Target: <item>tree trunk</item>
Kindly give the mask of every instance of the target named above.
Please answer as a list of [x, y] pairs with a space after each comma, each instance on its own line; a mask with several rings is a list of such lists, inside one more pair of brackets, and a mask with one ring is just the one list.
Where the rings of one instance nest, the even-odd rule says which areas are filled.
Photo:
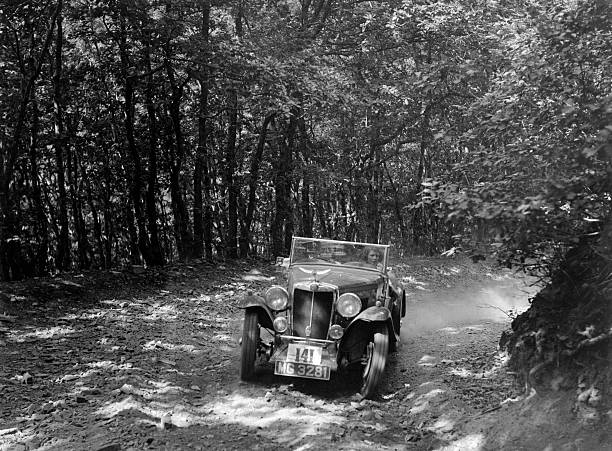
[[[429, 142], [429, 131], [432, 104], [428, 104], [424, 111], [421, 123], [420, 136], [421, 134], [420, 148], [419, 163], [417, 171], [416, 184], [414, 188], [414, 199], [416, 202], [418, 194], [422, 189], [422, 183], [425, 177], [426, 162], [426, 158]], [[412, 221], [413, 241], [417, 248], [417, 249], [421, 246], [421, 242], [424, 241], [425, 231], [425, 215], [424, 206], [420, 209], [415, 209], [412, 216]]]
[[129, 239], [130, 263], [133, 265], [140, 265], [142, 261], [141, 261], [138, 244], [138, 234], [137, 229], [134, 222], [134, 212], [129, 202], [125, 205], [126, 223], [129, 235]]
[[238, 211], [238, 188], [235, 182], [234, 176], [236, 169], [236, 141], [238, 108], [237, 89], [231, 88], [228, 93], [229, 108], [229, 124], [227, 136], [227, 147], [226, 145], [224, 176], [228, 199], [227, 203], [228, 219], [226, 242], [226, 249], [227, 257], [232, 258], [237, 258]]
[[204, 252], [208, 260], [212, 260], [212, 219], [210, 203], [210, 181], [207, 162], [208, 158], [207, 146], [208, 136], [208, 126], [207, 119], [209, 112], [208, 102], [210, 86], [210, 73], [208, 66], [210, 23], [210, 0], [202, 0], [202, 11], [201, 34], [203, 45], [201, 57], [200, 77], [199, 82], [200, 87], [198, 121], [198, 143], [196, 152], [193, 177], [194, 189], [193, 214], [194, 230], [194, 255], [200, 258]]
[[399, 191], [394, 182], [392, 177], [386, 164], [384, 164], [384, 168], [388, 178], [390, 184], [394, 194], [394, 210], [398, 227], [399, 229], [401, 242], [402, 246], [408, 244], [405, 241], [407, 234], [401, 209], [401, 204], [400, 195]]
[[151, 259], [148, 263], [152, 265], [164, 265], [165, 259], [159, 237], [158, 220], [158, 214], [156, 206], [157, 183], [158, 171], [157, 157], [158, 141], [158, 129], [157, 116], [154, 101], [154, 87], [153, 72], [151, 64], [150, 51], [151, 49], [149, 40], [150, 36], [147, 36], [145, 52], [145, 57], [147, 69], [146, 91], [145, 92], [149, 132], [148, 172], [145, 202], [147, 221], [147, 225], [150, 238], [151, 254]]
[[78, 164], [77, 157], [67, 148], [67, 162], [68, 184], [70, 191], [70, 196], [74, 228], [77, 244], [77, 250], [79, 269], [87, 269], [89, 266], [89, 260], [88, 255], [90, 251], [89, 246], [84, 219], [82, 213], [82, 203], [80, 197], [80, 192], [78, 178]]
[[367, 172], [368, 184], [366, 207], [367, 221], [366, 219], [367, 229], [366, 242], [378, 243], [380, 238], [380, 230], [381, 222], [379, 209], [381, 200], [380, 196], [381, 188], [380, 163], [380, 146], [377, 142], [379, 131], [378, 116], [375, 116], [370, 131], [370, 150], [368, 168]]
[[340, 223], [343, 232], [342, 236], [344, 240], [348, 241], [352, 241], [351, 234], [348, 227], [349, 222], [346, 198], [346, 194], [343, 187], [339, 187], [338, 192], [338, 207], [340, 215]]
[[90, 209], [93, 223], [93, 233], [98, 255], [98, 264], [94, 258], [94, 264], [99, 268], [106, 268], [106, 261], [102, 235], [102, 228], [98, 211], [94, 199], [90, 180], [84, 165], [82, 165], [81, 168], [82, 175], [81, 176], [84, 183], [88, 204]]
[[177, 241], [177, 249], [181, 260], [189, 259], [192, 255], [191, 249], [192, 243], [192, 238], [189, 232], [189, 218], [185, 204], [183, 190], [181, 184], [181, 174], [183, 147], [181, 143], [182, 139], [179, 122], [180, 120], [180, 115], [177, 104], [171, 107], [171, 112], [175, 142], [174, 143], [176, 151], [172, 153], [174, 156], [170, 173], [170, 189], [172, 201], [172, 208], [175, 225], [175, 233]]
[[272, 251], [275, 256], [286, 255], [290, 249], [291, 239], [293, 232], [293, 213], [291, 203], [292, 165], [292, 154], [294, 146], [297, 122], [296, 117], [296, 112], [292, 111], [285, 137], [279, 144], [279, 156], [274, 178], [275, 204], [275, 212], [271, 230], [272, 246]]
[[311, 152], [311, 145], [307, 135], [306, 126], [302, 111], [299, 112], [298, 123], [299, 137], [300, 151], [303, 157], [302, 168], [301, 216], [301, 227], [300, 227], [302, 235], [306, 237], [312, 237], [313, 231], [312, 212], [310, 206], [310, 196], [311, 174], [310, 168]]
[[31, 140], [29, 149], [30, 165], [30, 176], [32, 180], [32, 195], [34, 204], [36, 221], [34, 228], [34, 233], [38, 240], [35, 258], [35, 273], [39, 275], [45, 274], [47, 270], [47, 261], [49, 249], [49, 239], [48, 220], [44, 208], [39, 178], [38, 156], [37, 152], [39, 127], [39, 111], [35, 92], [33, 92], [34, 99], [32, 117], [32, 129]]
[[[104, 165], [104, 193], [103, 206], [104, 210], [103, 214], [104, 218], [104, 247], [105, 251], [104, 256], [104, 267], [108, 269], [112, 266], [113, 260], [112, 244], [115, 240], [116, 237], [114, 229], [113, 214], [111, 207], [111, 201], [113, 193], [112, 188], [112, 181], [110, 165]], [[110, 152], [108, 148], [105, 148], [105, 157], [106, 161], [110, 161]]]
[[165, 52], [164, 59], [164, 64], [166, 71], [167, 78], [171, 88], [171, 97], [168, 107], [171, 120], [172, 132], [174, 139], [174, 150], [171, 154], [171, 169], [170, 177], [172, 204], [172, 208], [175, 224], [175, 234], [177, 242], [177, 248], [180, 260], [185, 260], [192, 257], [193, 238], [189, 230], [189, 215], [185, 203], [183, 190], [181, 184], [181, 174], [185, 151], [181, 123], [181, 114], [180, 110], [183, 93], [183, 89], [177, 82], [171, 61], [172, 51], [169, 40], [167, 40], [164, 47]]
[[302, 236], [309, 237], [313, 237], [313, 230], [312, 215], [310, 205], [310, 178], [308, 173], [306, 169], [303, 174], [302, 186], [301, 199], [301, 213], [302, 225], [301, 223]]
[[[236, 183], [235, 174], [237, 165], [236, 160], [237, 125], [238, 119], [238, 91], [236, 86], [231, 86], [228, 90], [228, 122], [227, 143], [226, 147], [224, 175], [227, 192], [227, 233], [225, 242], [227, 257], [232, 258], [237, 258], [238, 254], [238, 203], [239, 187]], [[236, 34], [239, 41], [242, 41], [243, 30], [242, 25], [243, 6], [242, 1], [238, 1], [235, 23]]]
[[[129, 72], [131, 67], [127, 45], [127, 36], [125, 7], [123, 9], [120, 23], [121, 33], [119, 47], [120, 52], [121, 72], [124, 85], [124, 126], [126, 134], [130, 176], [128, 177], [129, 183], [129, 197], [132, 203], [134, 220], [136, 225], [136, 247], [131, 246], [132, 252], [131, 260], [133, 264], [141, 264], [141, 255], [148, 265], [153, 261], [141, 196], [142, 190], [142, 165], [135, 138], [135, 115], [134, 90], [135, 76]], [[130, 227], [134, 225], [130, 220]], [[137, 248], [139, 252], [133, 252]], [[134, 236], [131, 232], [132, 240]]]
[[54, 131], [54, 143], [57, 177], [59, 213], [60, 234], [58, 238], [58, 244], [56, 261], [56, 265], [59, 270], [65, 270], [69, 269], [71, 261], [70, 254], [70, 247], [69, 228], [67, 206], [67, 197], [65, 175], [64, 150], [65, 135], [64, 128], [62, 89], [62, 47], [63, 41], [62, 18], [61, 13], [57, 18], [57, 30], [55, 48], [54, 71], [53, 75], [54, 101], [54, 118], [55, 122]]
[[257, 202], [256, 198], [257, 182], [259, 175], [260, 164], [263, 154], [266, 142], [267, 132], [268, 128], [274, 117], [274, 113], [265, 117], [261, 129], [255, 154], [253, 156], [251, 163], [249, 177], [249, 192], [248, 203], [245, 217], [242, 226], [240, 240], [240, 254], [241, 258], [247, 257], [249, 251], [251, 235], [251, 229], [255, 210]]
[[322, 183], [324, 184], [319, 185], [313, 194], [315, 201], [315, 205], [317, 217], [318, 217], [320, 233], [321, 237], [325, 238], [329, 238], [331, 233], [331, 228], [327, 217], [327, 213], [325, 210], [325, 194], [328, 188], [326, 184]]

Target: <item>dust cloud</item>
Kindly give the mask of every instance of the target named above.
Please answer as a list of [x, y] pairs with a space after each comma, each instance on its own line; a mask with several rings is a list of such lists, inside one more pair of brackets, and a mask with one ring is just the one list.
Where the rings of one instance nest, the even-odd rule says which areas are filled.
[[459, 288], [428, 290], [427, 289], [407, 290], [407, 310], [403, 322], [401, 335], [405, 338], [413, 337], [426, 332], [435, 331], [446, 327], [465, 326], [482, 322], [510, 322], [512, 318], [526, 310], [529, 306], [529, 299], [535, 295], [537, 288], [528, 286], [523, 280], [507, 280], [502, 282], [493, 281], [489, 283], [480, 283]]

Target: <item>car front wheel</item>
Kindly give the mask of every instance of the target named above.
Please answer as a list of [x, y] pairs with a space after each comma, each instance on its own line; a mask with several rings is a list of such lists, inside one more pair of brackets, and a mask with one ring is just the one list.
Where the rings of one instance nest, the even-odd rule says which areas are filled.
[[247, 380], [252, 379], [255, 373], [255, 362], [257, 354], [257, 349], [260, 333], [258, 322], [258, 317], [257, 312], [250, 310], [246, 310], [243, 324], [243, 328], [241, 350], [241, 361], [240, 378], [243, 380]]
[[373, 336], [370, 342], [367, 344], [364, 357], [364, 368], [362, 378], [362, 384], [360, 392], [364, 398], [372, 398], [381, 379], [385, 368], [389, 346], [389, 336], [387, 327], [382, 324], [375, 325]]

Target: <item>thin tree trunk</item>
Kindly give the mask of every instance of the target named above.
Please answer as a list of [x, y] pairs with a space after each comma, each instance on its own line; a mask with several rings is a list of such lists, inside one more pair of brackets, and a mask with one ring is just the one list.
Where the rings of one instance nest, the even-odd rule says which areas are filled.
[[181, 174], [183, 162], [185, 155], [184, 143], [181, 125], [181, 114], [180, 110], [183, 93], [182, 87], [178, 85], [171, 62], [172, 49], [171, 49], [169, 39], [165, 44], [164, 66], [165, 66], [167, 77], [172, 92], [170, 101], [168, 106], [171, 120], [172, 131], [174, 138], [174, 152], [172, 152], [170, 182], [171, 186], [172, 208], [175, 224], [175, 231], [179, 256], [181, 260], [189, 259], [192, 255], [193, 238], [189, 230], [189, 215], [185, 203], [183, 190], [181, 184]]
[[97, 249], [99, 263], [95, 266], [102, 268], [106, 267], [106, 261], [102, 235], [102, 228], [98, 211], [94, 199], [91, 184], [85, 168], [82, 164], [81, 168], [82, 176], [81, 176], [84, 183], [88, 204], [92, 215], [94, 239]]
[[291, 206], [292, 160], [292, 154], [294, 145], [297, 122], [295, 110], [290, 118], [285, 137], [279, 145], [279, 157], [274, 179], [275, 201], [275, 213], [271, 231], [272, 244], [272, 248], [274, 255], [286, 255], [290, 248], [291, 240], [293, 233], [293, 212]]
[[125, 206], [126, 220], [125, 218], [129, 236], [130, 263], [133, 265], [138, 265], [142, 262], [140, 257], [138, 243], [138, 232], [134, 222], [134, 212], [132, 207], [128, 202]]
[[241, 258], [247, 257], [249, 250], [251, 235], [251, 229], [257, 202], [256, 198], [257, 184], [259, 174], [260, 164], [263, 154], [266, 142], [267, 132], [268, 128], [274, 117], [274, 114], [266, 116], [262, 125], [255, 154], [251, 162], [249, 180], [249, 195], [247, 208], [241, 231], [240, 242], [240, 254]]
[[45, 274], [47, 269], [47, 261], [49, 248], [48, 221], [44, 208], [39, 178], [38, 156], [37, 152], [39, 127], [39, 116], [40, 112], [35, 97], [37, 95], [33, 92], [34, 99], [33, 103], [32, 122], [32, 133], [29, 151], [30, 163], [30, 176], [32, 180], [32, 194], [36, 218], [36, 222], [34, 228], [34, 232], [38, 239], [35, 260], [35, 273], [39, 275]]
[[326, 238], [330, 238], [330, 227], [327, 219], [327, 215], [325, 209], [325, 199], [324, 190], [328, 189], [326, 185], [322, 183], [314, 193], [316, 213], [318, 218], [321, 237]]
[[364, 182], [360, 176], [353, 184], [350, 190], [351, 201], [355, 213], [355, 217], [352, 226], [353, 231], [356, 241], [365, 241], [364, 223], [363, 219], [365, 207], [364, 205], [366, 196]]
[[56, 237], [59, 236], [59, 227], [57, 223], [57, 217], [54, 205], [55, 205], [55, 201], [51, 199], [47, 189], [45, 189], [45, 185], [43, 182], [41, 185], [41, 194], [43, 199], [43, 203], [46, 205], [49, 210], [49, 225], [53, 233]]
[[71, 260], [70, 251], [69, 225], [68, 220], [66, 183], [65, 178], [64, 147], [65, 138], [64, 133], [62, 87], [62, 50], [63, 40], [62, 17], [60, 13], [57, 18], [57, 32], [56, 37], [53, 82], [54, 92], [54, 114], [55, 118], [54, 135], [54, 144], [56, 164], [58, 191], [59, 216], [60, 232], [58, 243], [56, 265], [59, 270], [65, 270], [69, 269]]
[[[228, 91], [228, 101], [229, 105], [227, 141], [225, 159], [225, 181], [227, 192], [227, 199], [228, 222], [226, 240], [226, 250], [228, 258], [236, 258], [238, 254], [238, 198], [239, 188], [234, 177], [236, 170], [236, 152], [238, 109], [238, 91], [234, 85]], [[237, 10], [235, 21], [236, 33], [239, 41], [242, 41], [243, 32], [242, 23], [243, 6], [242, 1], [238, 1]]]
[[[419, 162], [416, 181], [414, 199], [417, 200], [417, 197], [422, 188], [421, 182], [422, 183], [425, 176], [426, 161], [426, 157], [429, 141], [429, 126], [431, 114], [432, 104], [428, 104], [425, 109], [423, 115], [420, 132], [421, 136]], [[414, 210], [412, 217], [413, 243], [418, 247], [426, 234], [425, 229], [425, 217], [424, 206], [423, 208]]]
[[170, 173], [170, 183], [172, 202], [172, 208], [175, 224], [175, 231], [177, 239], [177, 246], [179, 253], [179, 257], [182, 261], [191, 257], [192, 238], [189, 232], [189, 218], [185, 204], [183, 190], [181, 186], [181, 174], [183, 147], [181, 143], [182, 139], [179, 122], [181, 117], [176, 104], [171, 107], [171, 112], [175, 142], [174, 143], [176, 150], [174, 156]]
[[202, 157], [203, 163], [202, 168], [203, 180], [204, 202], [203, 227], [203, 233], [205, 257], [210, 261], [213, 257], [213, 226], [214, 228], [213, 220], [212, 197], [212, 180], [210, 174], [210, 165], [208, 162], [207, 154]]
[[[311, 157], [310, 144], [307, 134], [305, 121], [301, 109], [297, 121], [298, 121], [299, 139], [300, 151], [303, 157], [302, 178], [301, 207], [301, 225], [302, 235], [308, 237], [312, 237], [313, 233], [312, 213], [310, 206], [310, 186], [311, 182], [310, 167], [310, 161]], [[300, 95], [300, 103], [302, 99]]]
[[384, 164], [384, 168], [386, 172], [389, 182], [393, 190], [394, 196], [394, 210], [400, 233], [401, 245], [409, 244], [405, 242], [406, 234], [406, 230], [402, 213], [400, 200], [399, 191], [395, 184], [386, 164]]
[[88, 252], [89, 254], [89, 244], [87, 238], [85, 223], [82, 213], [82, 205], [79, 193], [78, 180], [78, 162], [76, 156], [67, 148], [67, 162], [68, 184], [70, 192], [74, 229], [77, 242], [77, 252], [80, 269], [87, 269], [89, 266]]
[[352, 231], [349, 226], [349, 215], [347, 205], [346, 197], [346, 193], [343, 188], [345, 187], [340, 187], [338, 195], [338, 200], [341, 217], [341, 223], [343, 230], [344, 234], [344, 240], [349, 241], [353, 241]]
[[163, 265], [165, 261], [162, 248], [159, 237], [158, 220], [158, 214], [156, 206], [157, 180], [158, 174], [157, 156], [158, 140], [158, 127], [156, 111], [154, 103], [154, 88], [153, 71], [151, 65], [149, 40], [147, 38], [146, 43], [145, 56], [147, 68], [146, 92], [145, 93], [146, 99], [147, 113], [149, 125], [149, 144], [147, 185], [145, 203], [148, 230], [150, 238], [151, 254], [151, 259], [148, 263], [152, 265]]
[[[366, 206], [367, 222], [367, 231], [366, 240], [369, 242], [378, 242], [379, 237], [380, 217], [380, 212], [379, 208], [380, 200], [379, 174], [380, 170], [379, 163], [380, 148], [376, 141], [379, 129], [375, 121], [371, 128], [370, 135], [370, 155], [369, 160], [370, 162], [367, 176], [368, 178], [368, 186]], [[374, 121], [378, 120], [375, 117]]]
[[[112, 242], [115, 241], [115, 234], [113, 224], [113, 215], [111, 207], [112, 189], [112, 183], [111, 170], [109, 165], [104, 165], [104, 195], [103, 206], [104, 210], [103, 214], [104, 220], [104, 247], [105, 251], [104, 256], [104, 267], [108, 269], [112, 266], [113, 259], [112, 246]], [[108, 147], [105, 150], [105, 157], [106, 161], [110, 161], [110, 153]]]
[[301, 225], [302, 235], [306, 237], [312, 237], [313, 233], [312, 215], [310, 205], [310, 179], [306, 170], [305, 172], [304, 170], [302, 183], [301, 202], [302, 223]]
[[238, 188], [235, 183], [234, 175], [236, 168], [236, 142], [238, 107], [237, 90], [233, 88], [228, 91], [229, 107], [229, 124], [227, 136], [227, 142], [225, 158], [225, 184], [227, 191], [228, 201], [227, 205], [228, 215], [228, 222], [226, 240], [226, 247], [227, 257], [232, 258], [237, 258], [238, 210], [238, 206], [237, 202], [238, 194]]
[[284, 243], [283, 256], [289, 253], [294, 232], [294, 218], [292, 200], [292, 190], [294, 173], [293, 162], [293, 153], [295, 146], [295, 137], [297, 125], [297, 111], [295, 111], [290, 122], [290, 127], [287, 141], [287, 145], [282, 154], [282, 164], [284, 175], [283, 179], [285, 184], [284, 193], [286, 197], [283, 202], [285, 210], [283, 214], [285, 219], [284, 236]]
[[209, 113], [208, 103], [210, 84], [210, 73], [208, 66], [210, 23], [210, 0], [202, 0], [202, 9], [201, 34], [203, 45], [201, 59], [200, 76], [199, 83], [200, 89], [198, 111], [198, 141], [195, 158], [193, 178], [194, 188], [193, 213], [194, 235], [194, 256], [201, 257], [204, 253], [208, 260], [212, 259], [212, 224], [210, 208], [210, 183], [207, 164], [208, 154], [207, 150], [208, 130], [207, 118]]

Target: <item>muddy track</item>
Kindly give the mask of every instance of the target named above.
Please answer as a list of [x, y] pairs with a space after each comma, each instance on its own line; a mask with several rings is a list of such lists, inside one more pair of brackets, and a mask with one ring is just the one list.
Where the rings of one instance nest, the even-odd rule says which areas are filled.
[[[196, 449], [280, 449], [469, 449], [486, 448], [486, 437], [464, 426], [499, 408], [500, 403], [518, 393], [495, 347], [513, 312], [525, 308], [529, 293], [524, 282], [507, 273], [488, 273], [485, 267], [426, 262], [398, 267], [409, 293], [409, 305], [402, 329], [402, 345], [397, 353], [391, 354], [377, 400], [363, 400], [356, 394], [358, 378], [333, 376], [330, 382], [315, 382], [275, 376], [269, 363], [260, 365], [257, 381], [249, 384], [238, 381], [239, 343], [242, 312], [235, 307], [236, 299], [248, 290], [257, 290], [271, 282], [275, 272], [244, 268], [219, 269], [183, 267], [149, 283], [132, 284], [130, 290], [110, 291], [112, 280], [99, 292], [86, 287], [49, 300], [27, 285], [10, 302], [21, 307], [13, 314], [0, 344], [0, 450], [51, 449], [55, 450]], [[14, 287], [3, 287], [4, 292], [15, 291]]]

